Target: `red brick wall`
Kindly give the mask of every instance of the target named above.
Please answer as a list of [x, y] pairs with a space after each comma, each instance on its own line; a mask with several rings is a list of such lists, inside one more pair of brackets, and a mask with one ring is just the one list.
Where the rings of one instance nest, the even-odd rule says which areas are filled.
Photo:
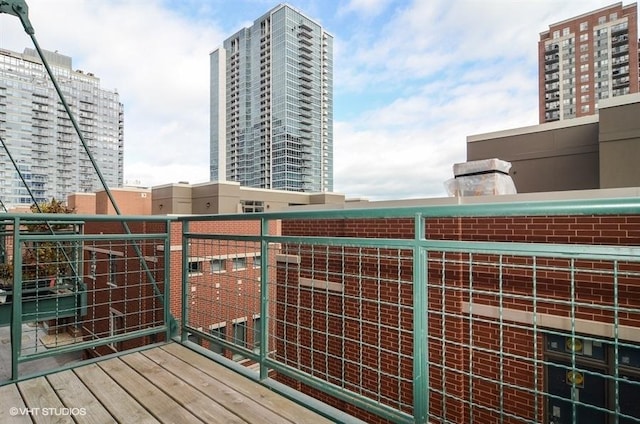
[[[109, 337], [109, 310], [113, 308], [124, 314], [120, 322], [122, 333], [125, 333], [164, 323], [162, 302], [154, 292], [152, 282], [141, 266], [139, 257], [132, 244], [121, 240], [97, 240], [84, 243], [83, 261], [85, 280], [88, 292], [87, 314], [82, 323], [83, 335], [89, 340], [96, 338]], [[162, 259], [162, 253], [158, 254], [155, 248], [155, 243], [137, 242], [139, 247], [147, 262], [159, 290], [163, 293], [164, 269]], [[121, 222], [88, 222], [84, 228], [84, 234], [123, 234], [124, 230]], [[145, 234], [166, 231], [163, 223], [150, 224], [142, 222], [128, 223], [132, 234]], [[119, 343], [116, 348], [120, 351], [163, 340], [163, 334], [148, 336]], [[117, 287], [108, 286], [109, 265], [108, 254], [102, 252], [114, 252], [115, 256], [115, 270]], [[103, 346], [91, 351], [93, 355], [102, 355], [114, 352], [110, 347]], [[92, 249], [97, 249], [95, 265], [96, 279], [89, 278], [92, 274], [92, 262], [91, 255]], [[154, 265], [154, 261], [150, 258], [155, 258], [160, 267]]]
[[[521, 324], [489, 318], [470, 318], [463, 305], [488, 305], [516, 310], [567, 317], [571, 315], [570, 307], [562, 302], [571, 299], [571, 277], [574, 282], [575, 318], [612, 323], [613, 291], [610, 262], [536, 257], [536, 296], [539, 301], [533, 306], [533, 258], [513, 255], [474, 254], [474, 266], [470, 269], [465, 263], [469, 255], [447, 253], [443, 269], [441, 252], [429, 254], [428, 293], [430, 411], [434, 420], [444, 415], [452, 422], [497, 422], [500, 417], [486, 408], [500, 409], [500, 401], [505, 412], [532, 420], [543, 416], [544, 399], [535, 399], [531, 391], [544, 391], [544, 371], [541, 365], [534, 369], [535, 360], [542, 361], [543, 337], [537, 332], [537, 352], [533, 350], [534, 332]], [[279, 359], [355, 392], [364, 393], [380, 401], [412, 413], [412, 387], [404, 379], [412, 379], [412, 363], [402, 355], [412, 353], [412, 260], [410, 251], [329, 247], [325, 250], [284, 246], [284, 252], [301, 256], [299, 269], [289, 264], [278, 272], [278, 302], [287, 306], [277, 310]], [[427, 239], [502, 242], [584, 244], [628, 246], [640, 244], [640, 216], [577, 216], [438, 218], [427, 218], [425, 231]], [[414, 238], [413, 219], [301, 220], [283, 221], [283, 236]], [[618, 280], [618, 307], [640, 308], [640, 281], [621, 276]], [[300, 286], [299, 277], [344, 283], [344, 292], [333, 294]], [[372, 422], [384, 421], [312, 389], [299, 387], [315, 396]], [[619, 311], [619, 325], [640, 326], [640, 314]], [[640, 271], [638, 264], [621, 262], [618, 269]], [[387, 369], [381, 382], [374, 370]], [[500, 361], [503, 369], [502, 384], [498, 382]], [[472, 389], [474, 409], [467, 404]], [[533, 381], [537, 371], [538, 387]], [[316, 335], [315, 328], [326, 334]], [[327, 345], [330, 354], [323, 356]], [[446, 391], [446, 400], [440, 393]]]
[[[223, 255], [247, 255], [246, 268], [242, 270], [233, 270], [231, 259], [227, 260], [225, 272], [212, 272], [210, 262], [205, 259], [201, 273], [195, 273], [189, 276], [190, 295], [188, 301], [188, 326], [195, 328], [201, 328], [206, 334], [212, 324], [226, 323], [226, 340], [233, 341], [232, 323], [234, 319], [246, 318], [246, 341], [249, 348], [254, 345], [257, 330], [253, 328], [253, 316], [260, 316], [260, 282], [261, 268], [256, 266], [253, 255], [260, 255], [260, 244], [256, 242], [234, 241], [215, 241], [191, 239], [189, 257], [207, 257]], [[178, 248], [171, 251], [171, 312], [176, 318], [181, 319], [182, 273], [182, 222], [172, 223], [171, 238], [171, 245]], [[189, 232], [199, 234], [260, 235], [260, 221], [241, 220], [220, 222], [194, 221], [189, 222]], [[269, 234], [278, 234], [279, 224], [275, 223], [269, 227]], [[271, 252], [269, 260], [270, 270], [274, 270], [275, 252]], [[203, 342], [204, 348], [209, 346], [208, 342]], [[227, 356], [231, 357], [231, 353], [227, 351]]]

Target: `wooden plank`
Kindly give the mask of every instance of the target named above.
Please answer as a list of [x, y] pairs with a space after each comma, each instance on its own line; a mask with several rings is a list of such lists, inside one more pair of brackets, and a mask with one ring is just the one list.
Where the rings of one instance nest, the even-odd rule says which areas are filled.
[[[64, 405], [68, 408], [74, 409], [73, 417], [77, 423], [84, 424], [100, 424], [114, 421], [113, 417], [74, 373], [70, 369], [46, 376], [49, 383], [60, 398]], [[77, 414], [75, 407], [80, 409]]]
[[171, 397], [185, 408], [193, 413], [205, 422], [210, 423], [230, 424], [233, 423], [247, 423], [236, 415], [226, 409], [196, 389], [159, 366], [151, 360], [147, 358], [140, 353], [133, 353], [121, 357], [122, 360]]
[[63, 423], [72, 423], [74, 422], [70, 415], [65, 415], [60, 412], [64, 406], [44, 376], [27, 380], [17, 383], [19, 389], [27, 407], [32, 411], [30, 416], [35, 424]]
[[275, 412], [294, 423], [306, 423], [310, 424], [321, 423], [330, 423], [333, 422], [308, 409], [233, 371], [196, 352], [176, 343], [171, 343], [159, 348], [179, 358], [185, 362], [227, 385], [231, 388], [250, 397]]
[[73, 370], [82, 382], [107, 409], [110, 413], [118, 422], [153, 423], [158, 423], [158, 421], [136, 401], [118, 384], [100, 368], [95, 364], [90, 364]]
[[[20, 424], [27, 423], [31, 424], [32, 422], [28, 415], [23, 413], [27, 407], [24, 402], [16, 385], [11, 383], [10, 385], [0, 386], [0, 399], [2, 399], [2, 407], [0, 407], [0, 423], [12, 423]], [[19, 408], [17, 409], [11, 409], [13, 408]]]
[[142, 376], [132, 369], [125, 363], [117, 358], [105, 361], [99, 362], [98, 365], [123, 387], [128, 393], [156, 417], [160, 422], [175, 423], [195, 423], [200, 424], [203, 422], [188, 411]]
[[200, 390], [213, 401], [234, 412], [245, 420], [252, 423], [270, 423], [291, 424], [288, 420], [247, 396], [231, 388], [225, 384], [167, 352], [159, 349], [140, 352], [145, 356], [187, 383]]

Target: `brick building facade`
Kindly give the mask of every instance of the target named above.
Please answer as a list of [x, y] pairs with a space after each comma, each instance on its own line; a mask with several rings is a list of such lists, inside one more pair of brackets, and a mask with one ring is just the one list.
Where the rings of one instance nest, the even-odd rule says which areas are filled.
[[[212, 240], [207, 235], [227, 235], [256, 236], [260, 234], [260, 222], [256, 220], [246, 220], [219, 222], [203, 220], [189, 223], [190, 242], [187, 263], [187, 287], [189, 294], [187, 301], [187, 318], [189, 326], [206, 334], [251, 350], [257, 349], [260, 343], [261, 285], [261, 252], [260, 243], [256, 241]], [[176, 317], [181, 317], [183, 256], [182, 247], [182, 221], [171, 224], [171, 313]], [[244, 355], [233, 354], [218, 343], [204, 341], [196, 334], [191, 334], [188, 338], [204, 347], [223, 354], [231, 359], [242, 360]], [[270, 234], [275, 234], [279, 229], [277, 224], [270, 227]]]
[[[603, 216], [553, 216], [452, 218], [426, 218], [425, 238], [436, 241], [503, 242], [502, 251], [481, 250], [465, 252], [430, 250], [426, 257], [429, 378], [429, 422], [546, 422], [550, 423], [579, 422], [608, 422], [614, 416], [603, 411], [618, 408], [621, 413], [640, 420], [640, 410], [636, 401], [640, 394], [640, 301], [639, 264], [636, 259], [606, 260], [606, 249], [612, 246], [615, 251], [640, 244], [640, 215]], [[339, 247], [305, 249], [292, 245], [284, 246], [278, 267], [278, 302], [288, 306], [277, 311], [279, 359], [389, 406], [412, 413], [413, 397], [412, 385], [413, 261], [410, 251], [397, 248]], [[301, 219], [283, 221], [283, 236], [349, 237], [414, 239], [414, 219], [376, 219], [312, 220]], [[283, 377], [284, 382], [370, 422], [386, 422], [377, 416]], [[603, 256], [581, 255], [579, 245], [603, 245]], [[540, 255], [520, 253], [521, 243], [535, 243]], [[579, 394], [582, 403], [572, 410], [570, 400]], [[574, 245], [575, 253], [569, 254], [559, 244]], [[622, 415], [619, 422], [637, 422]]]

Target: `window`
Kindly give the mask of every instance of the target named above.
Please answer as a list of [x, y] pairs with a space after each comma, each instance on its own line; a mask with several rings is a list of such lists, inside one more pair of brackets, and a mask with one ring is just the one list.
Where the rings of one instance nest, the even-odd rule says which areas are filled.
[[233, 270], [235, 271], [239, 270], [246, 269], [246, 257], [236, 257], [238, 258], [233, 258]]
[[97, 252], [93, 249], [90, 254], [90, 278], [94, 280], [96, 279], [97, 273]]
[[[124, 314], [118, 310], [110, 307], [109, 312], [109, 336], [114, 337], [122, 333], [124, 329]], [[118, 351], [120, 348], [120, 342], [113, 342], [108, 344], [113, 350]]]
[[188, 263], [188, 270], [189, 274], [201, 274], [202, 272], [202, 261], [196, 260], [190, 260]]
[[261, 256], [259, 255], [255, 255], [253, 258], [253, 268], [260, 268], [261, 266]]
[[[567, 335], [547, 334], [545, 338], [546, 374], [546, 391], [549, 395], [546, 401], [551, 422], [596, 422], [605, 424], [612, 423], [628, 424], [640, 420], [640, 346], [632, 346], [619, 344], [617, 358], [613, 343], [580, 335], [573, 337]], [[632, 420], [620, 416], [616, 422], [613, 412], [616, 408], [615, 391], [617, 382], [619, 396], [617, 402], [620, 413], [636, 419]], [[575, 408], [572, 399], [576, 401]]]
[[598, 19], [598, 24], [602, 24], [606, 22], [606, 16], [600, 16]]
[[579, 40], [582, 42], [587, 41], [589, 38], [589, 34], [587, 33], [585, 33], [580, 35]]
[[565, 36], [569, 35], [570, 33], [570, 29], [568, 27], [564, 27], [566, 28], [563, 28], [562, 35]]
[[241, 203], [243, 213], [255, 213], [264, 212], [264, 202], [262, 201], [249, 201], [243, 200], [239, 203]]
[[584, 22], [580, 23], [580, 31], [586, 31], [588, 28], [588, 22]]
[[214, 273], [218, 273], [225, 272], [226, 270], [226, 260], [222, 259], [212, 259], [211, 262], [211, 272]]
[[109, 253], [108, 258], [108, 279], [107, 283], [108, 285], [113, 287], [117, 286], [116, 275], [117, 277], [117, 259], [115, 255]]
[[[220, 324], [215, 324], [210, 327], [210, 333], [214, 338], [222, 341], [226, 340], [226, 323], [218, 323]], [[221, 344], [216, 342], [213, 339], [210, 343], [209, 349], [214, 352], [224, 356], [225, 354], [225, 350]]]
[[[239, 318], [234, 320], [233, 325], [233, 338], [232, 342], [236, 345], [240, 347], [246, 347], [246, 318]], [[236, 361], [244, 358], [243, 354], [234, 353], [233, 358]]]
[[254, 316], [253, 321], [253, 348], [254, 352], [258, 353], [260, 351], [261, 341], [261, 320], [260, 316]]

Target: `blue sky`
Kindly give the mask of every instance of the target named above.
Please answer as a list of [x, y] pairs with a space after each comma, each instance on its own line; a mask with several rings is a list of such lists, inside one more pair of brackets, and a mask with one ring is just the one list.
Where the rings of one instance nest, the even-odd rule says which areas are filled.
[[[334, 37], [334, 189], [350, 198], [395, 199], [445, 196], [444, 181], [452, 177], [452, 164], [466, 160], [466, 136], [537, 124], [537, 42], [540, 34], [551, 24], [616, 2], [591, 0], [293, 0], [288, 3], [322, 24]], [[209, 123], [208, 56], [223, 40], [275, 6], [278, 2], [259, 0], [58, 0], [26, 0], [40, 46], [73, 57], [73, 68], [95, 73], [104, 88], [117, 89], [125, 106], [125, 181], [151, 187], [181, 181], [199, 183], [208, 181]], [[21, 51], [32, 44], [15, 17], [0, 14], [0, 48]]]

